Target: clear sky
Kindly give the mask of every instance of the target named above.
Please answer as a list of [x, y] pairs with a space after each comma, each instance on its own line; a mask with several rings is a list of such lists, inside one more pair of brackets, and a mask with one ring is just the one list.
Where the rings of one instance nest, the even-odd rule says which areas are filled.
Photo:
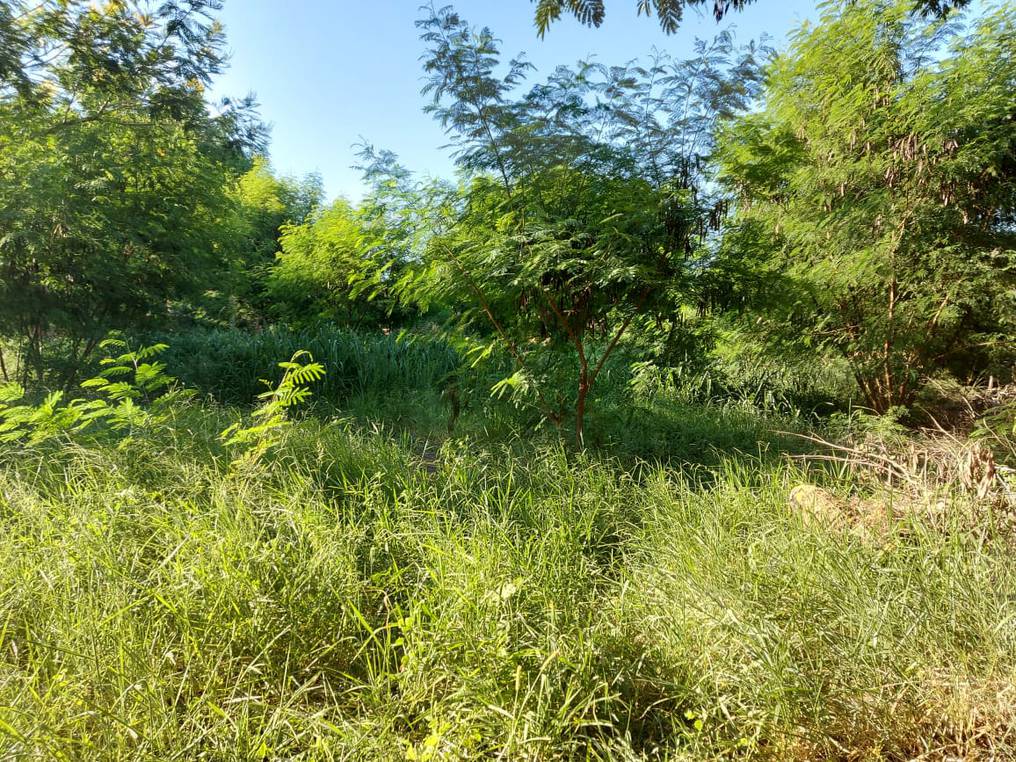
[[[422, 109], [420, 57], [424, 50], [413, 21], [420, 15], [417, 0], [228, 0], [220, 16], [225, 25], [231, 57], [230, 69], [215, 84], [214, 95], [242, 96], [253, 90], [260, 102], [262, 117], [272, 125], [271, 159], [279, 173], [300, 175], [320, 171], [328, 196], [345, 195], [355, 199], [362, 193], [358, 173], [349, 167], [355, 160], [352, 145], [364, 139], [378, 147], [394, 150], [409, 169], [449, 177], [453, 169], [442, 146], [447, 142], [439, 126]], [[538, 79], [560, 64], [570, 64], [591, 54], [604, 64], [616, 64], [647, 55], [654, 46], [678, 57], [689, 55], [695, 37], [710, 38], [723, 27], [732, 27], [739, 42], [767, 33], [777, 48], [804, 19], [817, 19], [816, 0], [763, 0], [717, 24], [709, 12], [689, 10], [677, 35], [665, 36], [654, 19], [636, 16], [636, 0], [608, 0], [606, 22], [598, 29], [584, 27], [569, 17], [562, 18], [541, 41], [534, 28], [532, 0], [459, 0], [453, 5], [471, 24], [488, 27], [503, 41], [502, 51], [508, 58], [522, 52], [538, 68], [531, 76]]]

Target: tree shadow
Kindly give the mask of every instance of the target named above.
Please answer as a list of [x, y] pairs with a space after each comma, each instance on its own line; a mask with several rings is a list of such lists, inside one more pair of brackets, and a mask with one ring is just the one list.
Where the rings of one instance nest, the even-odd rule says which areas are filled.
[[729, 460], [748, 460], [761, 464], [783, 460], [788, 456], [803, 455], [816, 452], [817, 444], [801, 436], [820, 426], [820, 421], [763, 410], [746, 403], [715, 401], [697, 403], [666, 399], [658, 399], [648, 403], [633, 402], [624, 406], [606, 404], [600, 406], [591, 421], [589, 441], [594, 448], [624, 460], [648, 460], [672, 467], [702, 466], [712, 467]]

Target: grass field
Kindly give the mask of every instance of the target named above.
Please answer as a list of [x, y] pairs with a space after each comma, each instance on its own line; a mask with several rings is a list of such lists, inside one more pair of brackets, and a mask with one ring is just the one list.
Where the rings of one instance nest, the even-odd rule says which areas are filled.
[[[580, 454], [562, 447], [550, 432], [533, 437], [503, 412], [497, 429], [484, 429], [489, 410], [474, 410], [449, 437], [440, 398], [423, 390], [348, 397], [341, 418], [307, 417], [289, 428], [270, 457], [242, 468], [233, 465], [217, 434], [239, 416], [235, 409], [198, 401], [177, 408], [172, 422], [131, 438], [81, 437], [3, 457], [0, 474], [0, 759], [417, 759], [696, 759], [1004, 759], [1016, 757], [1016, 559], [1005, 537], [958, 517], [952, 530], [912, 512], [876, 535], [822, 526], [791, 508], [787, 495], [796, 483], [819, 480], [833, 494], [848, 496], [857, 487], [831, 473], [807, 473], [780, 455], [797, 441], [773, 431], [803, 426], [737, 405], [702, 405], [657, 395], [615, 429], [600, 421], [604, 446]], [[667, 460], [640, 458], [638, 442], [647, 439]], [[957, 498], [944, 513], [967, 517], [969, 504]], [[889, 495], [867, 499], [869, 510], [889, 509]]]

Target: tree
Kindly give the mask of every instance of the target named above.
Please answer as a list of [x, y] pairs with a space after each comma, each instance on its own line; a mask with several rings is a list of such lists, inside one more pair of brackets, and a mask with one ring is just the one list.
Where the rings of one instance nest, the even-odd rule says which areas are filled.
[[[605, 0], [534, 0], [537, 4], [535, 20], [540, 36], [544, 35], [551, 24], [559, 19], [563, 12], [568, 13], [587, 26], [600, 27], [606, 17]], [[637, 13], [649, 16], [656, 15], [662, 30], [669, 34], [676, 32], [683, 17], [685, 8], [705, 6], [710, 0], [637, 0]], [[755, 0], [711, 0], [714, 17], [719, 21], [731, 10], [741, 10]]]
[[[418, 23], [430, 48], [425, 61], [432, 112], [446, 128], [464, 177], [457, 201], [446, 206], [454, 218], [447, 230], [428, 239], [424, 264], [403, 279], [403, 291], [419, 299], [462, 304], [463, 325], [486, 325], [493, 335], [492, 344], [511, 354], [518, 370], [497, 388], [532, 391], [545, 417], [560, 426], [565, 403], [573, 407], [576, 444], [583, 446], [586, 403], [600, 373], [638, 316], [669, 314], [684, 291], [698, 245], [722, 213], [708, 191], [704, 166], [716, 120], [739, 113], [751, 100], [760, 80], [756, 49], [735, 50], [729, 35], [722, 35], [711, 45], [701, 43], [694, 59], [678, 63], [660, 55], [649, 67], [606, 67], [583, 63], [578, 69], [559, 67], [546, 82], [516, 95], [530, 67], [519, 59], [509, 62], [505, 76], [496, 76], [500, 61], [497, 43], [488, 29], [474, 30], [452, 10], [443, 8]], [[566, 356], [574, 397], [563, 397], [550, 369]]]
[[968, 35], [959, 23], [930, 22], [912, 17], [907, 4], [870, 1], [830, 5], [817, 27], [804, 27], [768, 74], [765, 110], [738, 119], [724, 131], [719, 152], [723, 181], [737, 196], [737, 223], [724, 243], [729, 255], [757, 263], [790, 285], [757, 319], [773, 336], [798, 335], [813, 345], [832, 349], [848, 359], [866, 403], [879, 412], [911, 403], [925, 378], [945, 369], [968, 376], [989, 366], [991, 350], [1011, 345], [1016, 315], [1013, 286], [1016, 260], [1016, 13], [1008, 6], [980, 19]]
[[433, 207], [433, 200], [445, 197], [449, 191], [443, 182], [417, 183], [390, 151], [377, 151], [370, 145], [361, 145], [359, 153], [363, 175], [369, 191], [357, 207], [341, 197], [326, 208], [317, 211], [300, 224], [283, 225], [280, 250], [266, 285], [277, 315], [293, 324], [306, 324], [322, 320], [348, 325], [388, 328], [406, 323], [419, 315], [410, 302], [399, 298], [396, 286], [409, 269], [420, 261], [425, 241], [441, 227], [444, 218], [440, 210]]
[[217, 114], [210, 113], [203, 89], [222, 65], [222, 29], [208, 15], [217, 5], [209, 0], [173, 0], [158, 3], [111, 0], [101, 5], [77, 0], [5, 3], [0, 18], [0, 323], [0, 332], [21, 336], [25, 366], [42, 373], [42, 343], [47, 336], [65, 336], [71, 343], [73, 369], [111, 328], [133, 325], [165, 312], [171, 301], [202, 293], [227, 260], [224, 222], [233, 213], [226, 189], [233, 175], [248, 165], [250, 153], [260, 148], [265, 135], [248, 99], [224, 104]]
[[357, 298], [360, 294], [355, 287], [362, 271], [369, 264], [363, 253], [370, 249], [368, 235], [358, 216], [357, 210], [345, 199], [339, 199], [303, 224], [284, 226], [280, 241], [281, 249], [267, 282], [268, 292], [277, 315], [292, 324], [304, 325], [321, 320], [348, 325], [381, 324], [384, 316], [384, 305]]
[[[568, 13], [587, 26], [599, 27], [605, 19], [606, 12], [604, 0], [533, 0], [537, 3], [535, 22], [540, 35], [544, 36], [551, 24], [559, 19], [563, 12]], [[676, 32], [683, 18], [685, 8], [695, 8], [708, 5], [710, 0], [637, 0], [637, 13], [649, 16], [656, 15], [662, 30], [668, 34]], [[922, 14], [943, 18], [953, 10], [967, 6], [971, 0], [914, 0], [914, 10]], [[719, 21], [732, 10], [740, 11], [757, 0], [711, 0], [714, 18]]]
[[250, 169], [239, 177], [229, 191], [235, 210], [234, 230], [229, 235], [234, 258], [227, 268], [227, 277], [219, 291], [220, 298], [224, 298], [229, 302], [223, 309], [223, 316], [233, 322], [259, 324], [269, 319], [273, 306], [268, 286], [283, 232], [287, 227], [304, 225], [319, 210], [323, 195], [321, 176], [312, 174], [300, 179], [276, 176], [267, 158], [255, 156]]

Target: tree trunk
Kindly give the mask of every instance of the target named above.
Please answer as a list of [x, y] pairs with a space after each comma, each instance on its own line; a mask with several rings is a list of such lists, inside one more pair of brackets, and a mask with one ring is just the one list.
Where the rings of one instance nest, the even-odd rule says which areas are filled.
[[22, 356], [24, 363], [24, 367], [22, 371], [23, 379], [22, 385], [27, 388], [30, 384], [32, 371], [35, 372], [37, 382], [41, 386], [44, 381], [44, 376], [42, 353], [42, 328], [40, 324], [34, 324], [27, 327], [25, 333], [25, 341]]
[[575, 412], [575, 434], [576, 446], [580, 449], [584, 449], [584, 420], [587, 398], [590, 386], [588, 376], [588, 367], [584, 365], [581, 369]]
[[895, 406], [906, 406], [912, 403], [915, 395], [913, 388], [906, 380], [900, 381], [899, 385], [893, 386], [886, 382], [886, 374], [881, 369], [868, 378], [859, 372], [856, 376], [864, 399], [867, 404], [876, 414], [883, 415]]
[[99, 342], [99, 337], [93, 337], [88, 339], [82, 352], [78, 356], [77, 347], [80, 343], [80, 339], [76, 342], [69, 368], [64, 377], [61, 388], [66, 392], [68, 391]]

